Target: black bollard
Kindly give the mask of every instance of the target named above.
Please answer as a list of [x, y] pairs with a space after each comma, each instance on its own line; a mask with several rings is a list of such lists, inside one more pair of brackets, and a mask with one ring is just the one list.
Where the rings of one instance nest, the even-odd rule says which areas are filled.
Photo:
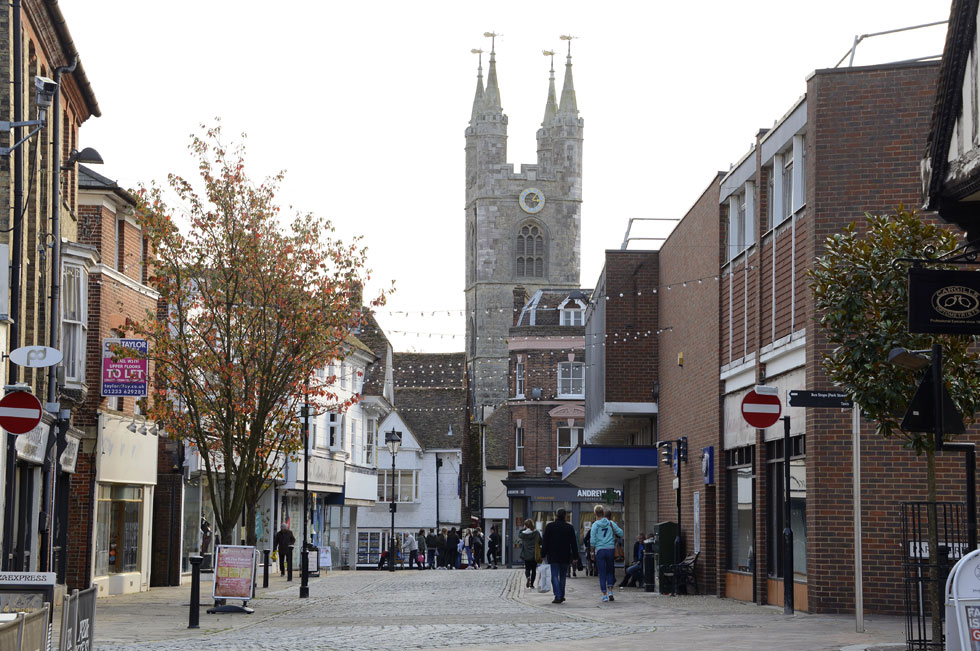
[[288, 548], [286, 560], [287, 570], [287, 581], [291, 582], [293, 580], [292, 575], [292, 563], [293, 547], [291, 544]]
[[271, 550], [265, 549], [267, 550], [263, 550], [263, 554], [264, 558], [263, 563], [264, 572], [263, 577], [263, 588], [269, 588], [270, 555]]
[[193, 629], [199, 628], [200, 585], [201, 564], [204, 559], [200, 556], [190, 556], [189, 561], [192, 566], [192, 578], [190, 598], [189, 623], [188, 628]]

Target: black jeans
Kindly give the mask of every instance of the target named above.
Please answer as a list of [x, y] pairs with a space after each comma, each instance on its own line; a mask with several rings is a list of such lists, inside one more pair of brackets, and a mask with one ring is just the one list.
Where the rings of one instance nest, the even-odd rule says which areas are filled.
[[279, 567], [281, 575], [285, 574], [286, 569], [286, 564], [288, 552], [288, 548], [278, 548], [277, 551]]
[[497, 552], [495, 548], [492, 547], [488, 549], [487, 557], [487, 561], [489, 565], [494, 566], [498, 564]]
[[525, 569], [525, 576], [529, 579], [529, 583], [533, 586], [536, 578], [536, 571], [537, 563], [533, 559], [524, 561]]

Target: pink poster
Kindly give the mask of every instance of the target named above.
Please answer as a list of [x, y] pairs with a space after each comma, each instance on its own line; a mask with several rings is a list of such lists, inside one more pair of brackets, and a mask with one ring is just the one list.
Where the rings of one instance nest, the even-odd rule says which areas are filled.
[[217, 549], [214, 574], [213, 595], [214, 599], [239, 599], [248, 600], [252, 598], [255, 548], [250, 546], [219, 545]]

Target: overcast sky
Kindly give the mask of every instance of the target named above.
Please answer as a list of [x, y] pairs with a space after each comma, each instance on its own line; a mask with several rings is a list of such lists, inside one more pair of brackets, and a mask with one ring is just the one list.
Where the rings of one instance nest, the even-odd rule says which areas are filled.
[[[282, 205], [330, 217], [344, 237], [362, 235], [368, 248], [375, 290], [396, 280], [397, 290], [379, 316], [397, 350], [450, 351], [463, 350], [464, 136], [472, 104], [477, 63], [471, 48], [490, 48], [482, 33], [495, 30], [501, 102], [509, 118], [508, 163], [535, 163], [535, 133], [543, 117], [549, 66], [542, 49], [565, 49], [559, 35], [574, 34], [572, 49], [578, 106], [585, 123], [581, 286], [592, 288], [600, 272], [604, 250], [619, 248], [630, 217], [681, 217], [719, 170], [725, 170], [749, 150], [757, 129], [770, 126], [805, 92], [805, 77], [815, 69], [833, 67], [851, 46], [854, 36], [949, 19], [949, 0], [824, 0], [814, 3], [761, 0], [692, 2], [497, 1], [493, 2], [255, 2], [248, 0], [171, 0], [167, 3], [126, 0], [62, 0], [61, 6], [104, 115], [82, 125], [80, 145], [97, 147], [106, 162], [98, 171], [128, 187], [166, 179], [167, 173], [196, 174], [186, 146], [197, 125], [221, 117], [227, 135], [247, 131], [251, 174], [257, 179], [283, 168], [288, 174], [280, 196]], [[858, 46], [855, 66], [941, 54], [946, 25], [869, 39]], [[559, 94], [564, 60], [556, 59]], [[667, 234], [662, 230], [633, 233], [650, 237]], [[387, 311], [426, 313], [409, 317]]]

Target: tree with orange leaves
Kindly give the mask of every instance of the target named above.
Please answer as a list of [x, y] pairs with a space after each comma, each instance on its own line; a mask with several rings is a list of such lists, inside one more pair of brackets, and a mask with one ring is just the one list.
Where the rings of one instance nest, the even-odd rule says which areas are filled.
[[[193, 137], [189, 148], [198, 165], [203, 193], [182, 177], [170, 174], [168, 184], [182, 208], [179, 214], [166, 203], [163, 189], [153, 184], [138, 191], [138, 216], [151, 245], [149, 282], [161, 295], [158, 313], [128, 324], [129, 331], [150, 341], [150, 356], [155, 363], [155, 388], [148, 415], [200, 453], [221, 541], [228, 542], [244, 510], [247, 523], [254, 523], [257, 502], [303, 446], [301, 408], [308, 396], [313, 412], [342, 411], [359, 398], [341, 402], [330, 390], [335, 378], [318, 378], [315, 370], [345, 356], [344, 339], [362, 322], [361, 288], [368, 277], [365, 249], [357, 238], [351, 245], [337, 240], [330, 222], [308, 214], [297, 216], [287, 229], [282, 226], [274, 197], [283, 177], [282, 172], [257, 185], [245, 173], [244, 146], [224, 147], [219, 125]], [[247, 541], [256, 544], [254, 526], [247, 526]], [[384, 303], [384, 291], [371, 304]]]

